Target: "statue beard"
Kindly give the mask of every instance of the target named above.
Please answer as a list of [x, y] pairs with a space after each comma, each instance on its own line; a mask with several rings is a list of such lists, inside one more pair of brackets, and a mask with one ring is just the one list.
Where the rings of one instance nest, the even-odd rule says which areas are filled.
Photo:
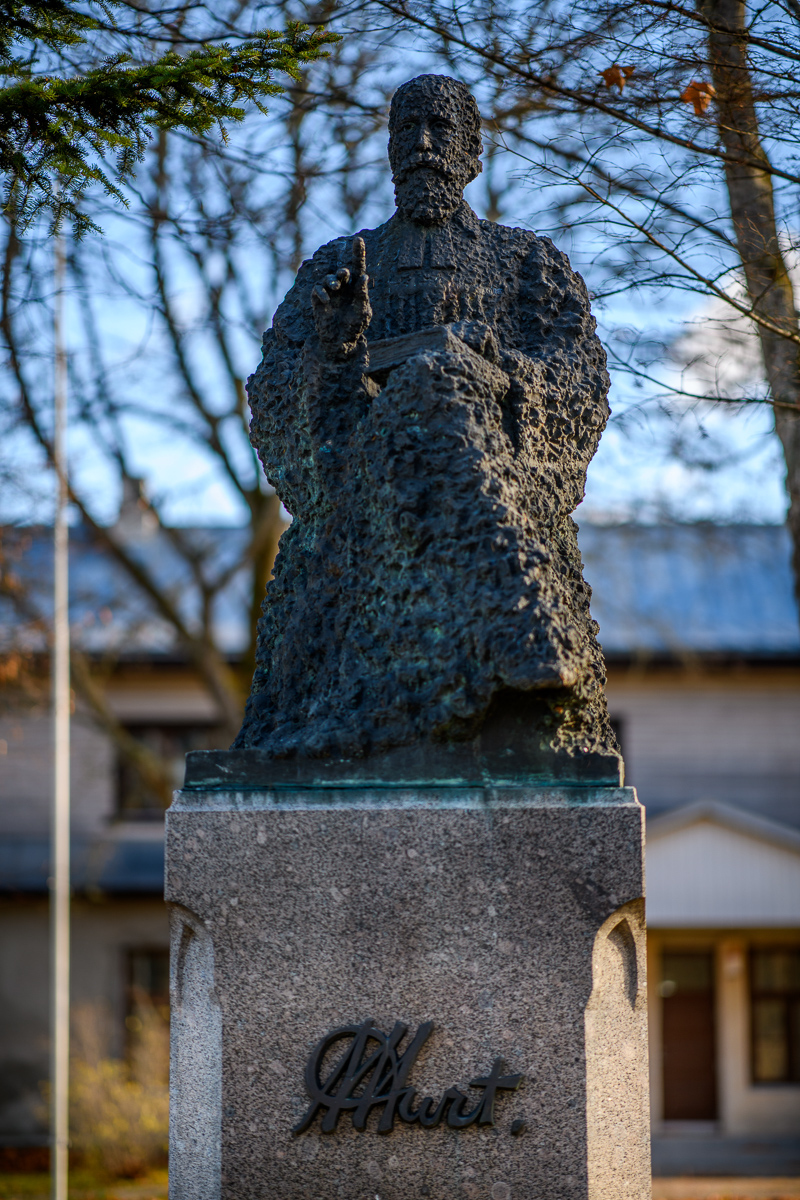
[[405, 217], [415, 222], [428, 225], [442, 223], [452, 215], [462, 202], [464, 188], [468, 181], [448, 170], [430, 166], [415, 166], [399, 170], [394, 177], [395, 198], [398, 211]]

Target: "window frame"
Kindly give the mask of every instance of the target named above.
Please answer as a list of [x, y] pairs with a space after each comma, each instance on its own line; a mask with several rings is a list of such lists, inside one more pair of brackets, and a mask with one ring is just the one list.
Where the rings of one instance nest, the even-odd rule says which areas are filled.
[[[800, 1009], [800, 984], [785, 991], [756, 989], [755, 959], [757, 955], [793, 953], [800, 959], [800, 943], [796, 942], [773, 943], [750, 943], [748, 957], [748, 992], [750, 1039], [750, 1084], [755, 1088], [800, 1087], [800, 1020], [797, 1032], [793, 1029], [792, 1014], [792, 1005], [796, 1004]], [[759, 1079], [756, 1073], [756, 1005], [759, 999], [780, 999], [785, 1001], [784, 1026], [786, 1045], [787, 1075], [779, 1079]], [[796, 1076], [791, 1075], [796, 1063]], [[798, 1039], [798, 1046], [794, 1045], [795, 1035]]]
[[[174, 719], [157, 721], [131, 720], [122, 723], [126, 733], [146, 745], [145, 733], [206, 736], [209, 741], [220, 728], [219, 721]], [[141, 807], [126, 807], [123, 801], [127, 773], [134, 769], [126, 762], [124, 754], [117, 748], [114, 775], [114, 818], [118, 821], [129, 821], [138, 822], [163, 820], [165, 810], [161, 806]]]

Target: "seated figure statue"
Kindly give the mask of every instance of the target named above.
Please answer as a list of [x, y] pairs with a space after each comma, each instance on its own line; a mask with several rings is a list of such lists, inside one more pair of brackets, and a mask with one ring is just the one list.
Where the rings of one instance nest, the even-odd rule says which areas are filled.
[[399, 87], [391, 104], [389, 152], [398, 209], [385, 225], [328, 243], [303, 265], [264, 338], [262, 363], [248, 384], [253, 416], [251, 434], [266, 473], [294, 520], [283, 536], [259, 626], [257, 666], [243, 726], [233, 749], [258, 750], [266, 761], [365, 761], [404, 766], [401, 777], [619, 781], [621, 764], [606, 710], [603, 666], [571, 514], [583, 496], [587, 468], [606, 422], [608, 378], [584, 283], [549, 239], [478, 219], [462, 196], [465, 185], [481, 171], [480, 113], [466, 86], [445, 76], [423, 75]]

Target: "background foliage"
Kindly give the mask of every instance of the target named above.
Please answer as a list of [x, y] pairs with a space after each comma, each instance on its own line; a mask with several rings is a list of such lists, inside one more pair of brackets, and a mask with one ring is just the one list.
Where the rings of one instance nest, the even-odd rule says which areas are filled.
[[[5, 180], [4, 207], [19, 231], [28, 227], [36, 216], [49, 211], [54, 230], [68, 214], [77, 236], [100, 229], [77, 203], [91, 183], [100, 184], [106, 194], [126, 204], [120, 184], [133, 176], [136, 164], [143, 159], [153, 128], [203, 135], [216, 126], [225, 138], [225, 123], [243, 121], [247, 102], [265, 114], [264, 98], [282, 92], [273, 76], [277, 71], [297, 79], [302, 65], [316, 59], [337, 36], [293, 22], [285, 33], [259, 29], [243, 41], [196, 44], [201, 35], [184, 32], [180, 13], [170, 7], [158, 28], [160, 12], [151, 13], [120, 0], [90, 0], [83, 9], [69, 0], [4, 0], [0, 10], [0, 164]], [[153, 45], [167, 39], [173, 46], [160, 54]], [[104, 165], [109, 157], [114, 159], [113, 170]]]
[[[135, 593], [168, 632], [171, 649], [193, 665], [220, 713], [221, 741], [235, 733], [253, 667], [255, 622], [286, 514], [266, 484], [248, 440], [245, 380], [258, 362], [260, 337], [302, 258], [328, 239], [383, 221], [393, 209], [386, 155], [386, 114], [395, 84], [427, 69], [458, 75], [473, 87], [484, 115], [484, 171], [468, 195], [480, 215], [550, 234], [587, 278], [612, 367], [614, 415], [590, 477], [590, 510], [598, 520], [783, 515], [782, 488], [798, 425], [791, 396], [778, 395], [764, 360], [764, 325], [776, 320], [749, 282], [731, 205], [730, 171], [738, 166], [770, 184], [774, 214], [771, 267], [782, 298], [798, 252], [797, 67], [799, 21], [794, 0], [745, 7], [739, 0], [688, 6], [661, 0], [622, 4], [541, 0], [525, 5], [369, 0], [365, 3], [227, 0], [212, 6], [127, 4], [67, 53], [69, 72], [85, 72], [134, 46], [137, 62], [249, 42], [260, 28], [288, 29], [294, 21], [342, 35], [325, 58], [301, 62], [269, 109], [231, 126], [227, 143], [213, 130], [170, 129], [163, 121], [121, 187], [128, 209], [95, 184], [74, 198], [82, 221], [101, 227], [104, 235], [68, 240], [70, 444], [74, 515], [113, 559], [126, 585], [102, 604], [114, 617]], [[52, 246], [40, 217], [23, 230], [12, 209], [1, 228], [3, 261], [0, 461], [6, 521], [11, 526], [47, 519], [51, 509]], [[78, 628], [73, 678], [82, 703], [144, 772], [171, 786], [163, 764], [127, 739], [104, 700], [101, 672], [110, 673], [126, 639], [107, 637], [101, 663]], [[737, 102], [723, 112], [713, 37], [739, 14], [748, 24], [732, 41], [742, 56], [736, 79], [749, 81], [758, 147], [729, 148]], [[0, 589], [21, 613], [31, 602], [13, 529], [5, 536]], [[238, 525], [236, 561], [189, 526]], [[244, 643], [232, 652], [222, 611], [234, 577]], [[181, 567], [170, 579], [159, 574], [148, 546], [161, 537]], [[784, 311], [776, 344], [796, 345], [797, 317]], [[774, 435], [774, 413], [788, 404], [789, 433], [781, 445]], [[33, 608], [25, 618], [47, 631], [47, 613]]]

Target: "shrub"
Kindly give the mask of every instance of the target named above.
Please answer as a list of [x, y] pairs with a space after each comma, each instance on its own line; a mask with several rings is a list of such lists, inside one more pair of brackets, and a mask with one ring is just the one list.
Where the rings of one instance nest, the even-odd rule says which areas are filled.
[[169, 1043], [168, 1023], [152, 1005], [142, 1002], [127, 1023], [130, 1035], [128, 1060], [107, 1057], [108, 1038], [103, 1035], [108, 1023], [93, 1005], [76, 1011], [73, 1026], [73, 1050], [70, 1086], [70, 1126], [71, 1144], [77, 1156], [86, 1166], [114, 1177], [134, 1177], [166, 1161], [168, 1142], [168, 1089]]

